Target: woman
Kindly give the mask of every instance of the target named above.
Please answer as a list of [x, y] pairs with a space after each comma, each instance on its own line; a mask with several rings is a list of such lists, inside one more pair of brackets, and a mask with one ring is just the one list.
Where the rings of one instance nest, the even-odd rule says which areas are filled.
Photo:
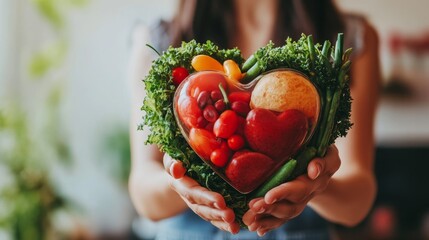
[[[161, 220], [158, 239], [222, 239], [232, 237], [228, 232], [238, 234], [233, 238], [244, 239], [253, 239], [264, 235], [268, 239], [284, 239], [297, 237], [301, 239], [329, 239], [330, 235], [327, 221], [353, 227], [365, 217], [372, 205], [377, 190], [373, 172], [373, 124], [380, 81], [378, 57], [378, 45], [376, 33], [363, 19], [340, 15], [331, 1], [293, 0], [284, 1], [276, 0], [261, 1], [253, 0], [221, 0], [180, 1], [178, 15], [170, 22], [163, 22], [155, 29], [151, 31], [143, 27], [136, 33], [131, 69], [135, 95], [131, 128], [132, 148], [132, 170], [129, 183], [130, 193], [137, 211], [142, 215], [156, 221]], [[334, 40], [338, 32], [344, 32], [346, 37], [346, 47], [354, 47], [351, 92], [353, 100], [351, 119], [354, 125], [346, 138], [338, 140], [335, 145], [331, 145], [324, 159], [313, 159], [308, 166], [308, 173], [269, 191], [264, 198], [252, 200], [249, 205], [251, 209], [242, 217], [249, 230], [240, 230], [232, 210], [226, 207], [222, 196], [203, 187], [187, 176], [183, 176], [184, 170], [180, 163], [161, 153], [156, 146], [144, 146], [145, 136], [135, 130], [135, 126], [140, 122], [141, 114], [139, 110], [143, 98], [142, 81], [150, 66], [152, 56], [150, 50], [144, 47], [144, 43], [152, 43], [159, 49], [164, 49], [170, 44], [177, 46], [183, 40], [197, 39], [200, 43], [210, 39], [220, 46], [226, 48], [237, 47], [241, 49], [244, 57], [248, 57], [257, 49], [271, 40], [280, 45], [289, 36], [297, 39], [301, 33], [312, 34], [317, 41]], [[172, 171], [173, 176], [166, 174], [165, 170]]]

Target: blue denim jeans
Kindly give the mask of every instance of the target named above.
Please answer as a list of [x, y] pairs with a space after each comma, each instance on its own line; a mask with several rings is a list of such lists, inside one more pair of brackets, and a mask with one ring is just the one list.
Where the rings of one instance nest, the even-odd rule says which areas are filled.
[[312, 209], [307, 207], [299, 216], [280, 227], [274, 230], [269, 232], [263, 237], [259, 237], [255, 232], [251, 232], [245, 229], [241, 229], [239, 234], [234, 235], [220, 230], [202, 219], [191, 211], [189, 210], [180, 215], [159, 222], [159, 227], [156, 240], [232, 240], [263, 239], [306, 240], [321, 240], [330, 239], [330, 235], [328, 223], [314, 212]]

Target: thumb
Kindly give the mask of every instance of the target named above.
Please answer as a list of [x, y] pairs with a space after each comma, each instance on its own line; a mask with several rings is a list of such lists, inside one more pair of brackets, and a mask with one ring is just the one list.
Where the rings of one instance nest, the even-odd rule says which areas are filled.
[[178, 179], [182, 178], [185, 174], [186, 173], [186, 169], [183, 165], [182, 162], [175, 160], [173, 160], [173, 162], [170, 167], [170, 173], [173, 178]]
[[179, 179], [184, 176], [186, 172], [186, 168], [184, 168], [183, 163], [172, 158], [167, 154], [164, 154], [163, 161], [164, 168], [168, 174], [170, 174], [173, 178], [178, 179]]
[[324, 168], [325, 168], [325, 161], [320, 158], [316, 158], [312, 160], [307, 167], [307, 175], [310, 179], [314, 180], [322, 173]]

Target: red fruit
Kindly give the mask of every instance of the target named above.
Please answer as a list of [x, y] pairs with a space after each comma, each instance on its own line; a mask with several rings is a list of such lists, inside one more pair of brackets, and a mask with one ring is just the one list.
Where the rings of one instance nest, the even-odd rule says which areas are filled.
[[216, 101], [214, 106], [219, 113], [223, 112], [226, 108], [226, 105], [224, 101], [222, 100], [218, 100]]
[[189, 86], [187, 90], [187, 95], [192, 97], [197, 98], [201, 92], [206, 91], [210, 93], [215, 90], [219, 90], [219, 84], [222, 84], [223, 88], [227, 90], [227, 83], [224, 75], [218, 72], [208, 71], [202, 71], [204, 72], [199, 72], [195, 73], [189, 77]]
[[234, 134], [238, 126], [238, 117], [236, 113], [234, 111], [230, 110], [225, 110], [216, 121], [214, 125], [213, 131], [216, 137], [220, 137], [226, 139], [228, 138]]
[[248, 103], [241, 101], [236, 101], [231, 104], [231, 109], [237, 113], [239, 115], [243, 117], [246, 117], [249, 111], [250, 111], [250, 107]]
[[196, 99], [191, 97], [185, 96], [181, 96], [178, 103], [178, 107], [177, 109], [179, 117], [185, 125], [185, 126], [189, 128], [196, 127], [201, 127], [204, 123], [201, 121], [204, 120], [203, 113], [201, 109], [198, 106]]
[[265, 155], [260, 153], [254, 152], [243, 152], [237, 156], [235, 155], [227, 166], [225, 170], [225, 175], [230, 181], [233, 186], [239, 191], [243, 193], [247, 193], [253, 190], [263, 182], [269, 175], [274, 167], [275, 163], [272, 159]]
[[239, 150], [243, 148], [245, 144], [245, 141], [243, 137], [239, 135], [235, 134], [237, 135], [234, 135], [229, 138], [228, 138], [227, 142], [230, 149], [235, 151]]
[[260, 152], [278, 161], [290, 158], [302, 145], [306, 137], [308, 130], [308, 124], [307, 117], [300, 111], [293, 109], [284, 111], [280, 115], [276, 116], [272, 111], [260, 108], [257, 108], [250, 111], [246, 119], [246, 123], [244, 131], [248, 143], [253, 150]]
[[208, 105], [204, 108], [203, 113], [203, 115], [205, 119], [209, 122], [215, 122], [218, 118], [219, 115], [217, 111], [213, 105]]
[[215, 102], [218, 100], [222, 99], [223, 97], [221, 92], [219, 91], [221, 90], [213, 90], [210, 94], [212, 101]]
[[172, 70], [172, 76], [174, 85], [177, 86], [189, 75], [189, 73], [186, 68], [182, 67], [177, 67]]
[[229, 149], [221, 147], [213, 151], [210, 156], [210, 159], [213, 164], [218, 167], [225, 167], [228, 162], [230, 156], [230, 152]]
[[251, 93], [249, 92], [231, 92], [228, 96], [229, 101], [232, 103], [237, 102], [235, 101], [240, 101], [244, 102], [248, 104], [250, 103], [251, 95]]
[[204, 129], [194, 128], [192, 128], [189, 133], [189, 142], [191, 146], [196, 152], [199, 156], [205, 160], [209, 160], [211, 155], [213, 151], [221, 147], [221, 142], [217, 140], [213, 133]]
[[198, 96], [197, 101], [198, 105], [201, 109], [205, 109], [204, 108], [207, 104], [210, 98], [210, 96], [209, 92], [205, 91], [202, 91]]
[[240, 150], [234, 153], [232, 157], [233, 158], [235, 158], [245, 153], [251, 152], [251, 151], [247, 149], [244, 149]]

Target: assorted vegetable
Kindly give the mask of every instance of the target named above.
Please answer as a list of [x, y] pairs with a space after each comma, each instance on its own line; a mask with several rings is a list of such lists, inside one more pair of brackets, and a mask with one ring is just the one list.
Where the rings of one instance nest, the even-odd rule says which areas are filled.
[[[247, 209], [247, 202], [256, 197], [263, 196], [268, 190], [305, 172], [308, 161], [317, 156], [324, 156], [326, 149], [338, 136], [345, 136], [351, 125], [349, 118], [351, 102], [348, 77], [350, 49], [343, 52], [343, 35], [339, 34], [336, 46], [331, 48], [328, 40], [322, 45], [314, 44], [311, 36], [303, 36], [298, 40], [287, 39], [285, 45], [278, 47], [271, 43], [255, 52], [245, 63], [238, 49], [222, 50], [210, 42], [202, 44], [191, 41], [178, 48], [169, 48], [154, 62], [148, 76], [144, 80], [147, 93], [142, 109], [145, 113], [142, 126], [148, 126], [152, 131], [146, 143], [158, 144], [160, 149], [176, 159], [181, 160], [188, 170], [187, 174], [204, 186], [223, 195], [229, 207], [233, 208], [239, 222], [242, 215]], [[248, 91], [236, 91], [234, 87], [252, 84], [253, 80], [261, 74], [280, 68], [286, 68], [298, 71], [308, 77], [317, 90], [318, 103], [317, 110], [309, 113], [314, 115], [312, 119], [304, 109], [286, 109], [274, 114], [272, 110], [251, 106], [259, 104]], [[224, 179], [200, 159], [197, 153], [217, 168], [221, 168], [227, 179]], [[272, 174], [264, 184], [254, 191], [254, 182], [268, 174]], [[179, 86], [180, 96], [173, 108], [173, 104], [176, 88], [190, 72], [190, 78]], [[272, 169], [276, 166], [277, 158], [288, 157], [282, 166], [273, 174]], [[182, 125], [175, 121], [174, 108]], [[189, 145], [181, 129], [188, 133]], [[236, 189], [230, 186], [225, 180], [231, 181]], [[239, 193], [236, 188], [243, 192], [253, 191], [248, 194]], [[285, 132], [289, 137], [284, 139]], [[294, 154], [294, 159], [288, 160]]]

